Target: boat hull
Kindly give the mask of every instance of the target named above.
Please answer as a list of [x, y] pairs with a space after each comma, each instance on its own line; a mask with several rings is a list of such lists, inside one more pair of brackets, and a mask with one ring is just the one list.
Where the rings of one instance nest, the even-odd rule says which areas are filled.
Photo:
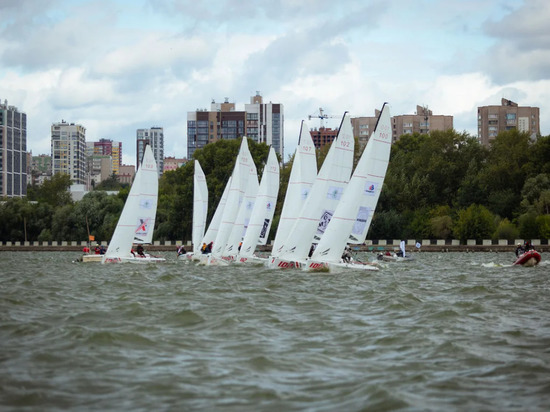
[[378, 271], [379, 269], [375, 264], [358, 262], [357, 261], [345, 262], [323, 262], [309, 261], [305, 266], [304, 264], [304, 269], [308, 271], [322, 271], [337, 272], [345, 270], [375, 271]]
[[148, 256], [143, 257], [134, 256], [128, 257], [106, 257], [101, 263], [131, 263], [138, 264], [159, 263], [167, 261], [163, 258]]
[[535, 266], [541, 261], [541, 257], [540, 253], [535, 250], [530, 250], [520, 255], [514, 263], [514, 265], [519, 265], [529, 267]]
[[268, 261], [268, 259], [255, 256], [248, 257], [244, 257], [240, 256], [234, 261], [234, 263], [241, 264], [248, 264], [265, 265]]
[[267, 266], [272, 269], [291, 269], [300, 268], [305, 264], [297, 261], [291, 261], [282, 259], [275, 257], [270, 257], [267, 262]]
[[99, 254], [95, 254], [91, 255], [83, 255], [81, 259], [81, 262], [85, 263], [92, 262], [101, 262], [102, 260], [103, 255]]

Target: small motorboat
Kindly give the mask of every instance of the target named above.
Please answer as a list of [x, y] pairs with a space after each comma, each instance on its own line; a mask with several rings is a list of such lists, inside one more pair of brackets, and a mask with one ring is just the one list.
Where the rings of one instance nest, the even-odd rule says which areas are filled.
[[539, 252], [535, 250], [530, 250], [518, 256], [517, 260], [514, 263], [514, 265], [520, 265], [528, 267], [536, 266], [541, 260], [541, 256]]

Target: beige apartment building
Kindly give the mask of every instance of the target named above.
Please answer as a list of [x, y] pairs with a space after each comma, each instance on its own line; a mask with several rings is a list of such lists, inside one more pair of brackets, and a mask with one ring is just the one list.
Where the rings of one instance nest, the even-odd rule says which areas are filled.
[[[392, 142], [396, 142], [403, 135], [416, 133], [427, 134], [433, 131], [443, 131], [453, 129], [453, 116], [447, 115], [434, 115], [432, 111], [426, 106], [417, 105], [415, 114], [396, 115], [391, 118], [392, 130]], [[353, 128], [354, 137], [357, 138], [361, 149], [365, 147], [369, 139], [375, 128], [380, 112], [377, 108], [373, 117], [357, 117], [351, 119]]]
[[526, 106], [521, 107], [516, 103], [502, 97], [500, 106], [495, 105], [478, 107], [478, 138], [481, 144], [488, 147], [491, 142], [500, 132], [513, 129], [528, 133], [535, 137], [540, 135], [539, 108]]

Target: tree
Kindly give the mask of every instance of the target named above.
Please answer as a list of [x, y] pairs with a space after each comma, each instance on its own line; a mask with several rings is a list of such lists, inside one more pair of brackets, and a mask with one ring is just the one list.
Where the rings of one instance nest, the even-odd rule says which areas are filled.
[[458, 210], [458, 218], [454, 228], [454, 235], [464, 243], [467, 239], [474, 239], [478, 240], [490, 238], [495, 229], [494, 222], [494, 216], [485, 206], [473, 204], [466, 209]]
[[71, 180], [69, 175], [62, 173], [53, 175], [50, 179], [44, 181], [37, 189], [36, 200], [46, 203], [53, 207], [60, 207], [73, 203], [69, 189], [71, 185]]

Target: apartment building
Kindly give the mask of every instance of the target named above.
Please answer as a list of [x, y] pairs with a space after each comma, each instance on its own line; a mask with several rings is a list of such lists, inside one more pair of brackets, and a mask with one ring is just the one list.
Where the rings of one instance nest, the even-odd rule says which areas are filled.
[[162, 127], [153, 127], [148, 129], [138, 129], [136, 132], [136, 163], [138, 169], [141, 162], [147, 144], [151, 145], [154, 157], [157, 164], [159, 178], [162, 174], [164, 169], [164, 135]]
[[525, 132], [535, 137], [540, 135], [540, 111], [538, 107], [520, 106], [516, 103], [502, 97], [500, 106], [496, 105], [478, 107], [478, 138], [481, 144], [488, 146], [491, 142], [500, 132], [513, 129]]
[[245, 111], [236, 110], [236, 104], [227, 99], [221, 104], [213, 100], [209, 111], [205, 109], [197, 109], [196, 111], [187, 113], [187, 158], [192, 159], [194, 152], [207, 144], [223, 139], [235, 139], [245, 136], [257, 142], [262, 142], [272, 146], [279, 153], [283, 156], [284, 148], [284, 112], [283, 105], [278, 103], [263, 103], [262, 95], [258, 93], [250, 98], [250, 104], [245, 104]]
[[86, 129], [81, 125], [73, 123], [68, 123], [63, 120], [61, 122], [52, 124], [51, 129], [51, 147], [52, 169], [52, 174], [64, 173], [69, 175], [74, 184], [86, 184], [86, 146], [85, 135]]
[[4, 102], [0, 102], [0, 197], [19, 197], [26, 196], [27, 192], [27, 133], [26, 129], [27, 117], [25, 113], [21, 112], [14, 106], [9, 106], [6, 99]]
[[112, 163], [112, 172], [118, 175], [120, 167], [122, 163], [122, 142], [112, 140], [103, 138], [96, 142], [88, 142], [93, 145], [93, 155], [98, 156], [110, 156]]

